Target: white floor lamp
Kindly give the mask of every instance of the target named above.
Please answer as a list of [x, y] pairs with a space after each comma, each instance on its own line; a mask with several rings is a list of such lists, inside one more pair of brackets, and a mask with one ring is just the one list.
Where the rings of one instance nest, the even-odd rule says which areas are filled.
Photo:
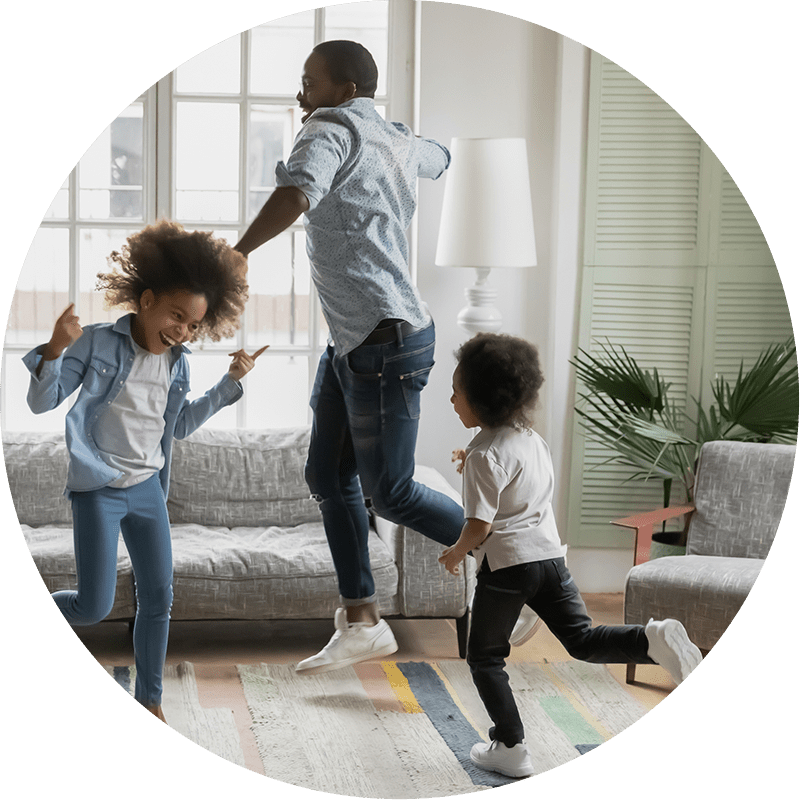
[[469, 303], [458, 315], [458, 324], [470, 333], [482, 331], [498, 331], [502, 326], [502, 316], [494, 304], [498, 293], [488, 283], [489, 270], [498, 267], [534, 267], [537, 263], [526, 141], [522, 138], [453, 138], [451, 145], [452, 162], [447, 174], [435, 262], [439, 266], [468, 267], [477, 270], [476, 283], [465, 291]]

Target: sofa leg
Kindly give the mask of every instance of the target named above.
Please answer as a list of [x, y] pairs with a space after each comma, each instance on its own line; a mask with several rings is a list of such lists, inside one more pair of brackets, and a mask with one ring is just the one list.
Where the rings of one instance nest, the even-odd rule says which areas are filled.
[[626, 671], [626, 683], [631, 684], [635, 682], [636, 663], [628, 663]]
[[470, 610], [468, 607], [463, 616], [456, 619], [456, 623], [458, 643], [459, 658], [466, 658], [467, 650], [467, 644], [469, 628]]

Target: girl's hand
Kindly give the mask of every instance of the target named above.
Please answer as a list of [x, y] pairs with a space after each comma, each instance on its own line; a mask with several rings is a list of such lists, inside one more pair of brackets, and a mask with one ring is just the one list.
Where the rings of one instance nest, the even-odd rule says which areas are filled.
[[56, 322], [50, 341], [46, 347], [44, 355], [45, 360], [53, 360], [59, 357], [61, 353], [84, 333], [79, 321], [79, 317], [74, 313], [75, 304], [71, 303], [62, 313]]
[[466, 451], [463, 449], [459, 449], [452, 451], [451, 462], [459, 462], [456, 467], [458, 473], [460, 474], [463, 472], [464, 464], [466, 456]]
[[268, 345], [258, 350], [251, 356], [246, 353], [244, 349], [228, 354], [234, 358], [229, 368], [228, 373], [232, 379], [239, 381], [255, 366], [255, 360], [270, 346]]
[[450, 573], [454, 575], [459, 575], [459, 566], [466, 556], [455, 544], [443, 551], [438, 560], [446, 569]]

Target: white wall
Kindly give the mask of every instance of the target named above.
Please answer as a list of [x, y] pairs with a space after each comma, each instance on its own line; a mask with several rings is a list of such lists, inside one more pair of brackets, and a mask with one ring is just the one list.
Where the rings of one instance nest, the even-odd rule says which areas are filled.
[[[571, 446], [573, 382], [568, 360], [574, 355], [577, 338], [578, 273], [582, 257], [582, 184], [588, 100], [588, 50], [546, 28], [494, 12], [452, 4], [424, 2], [421, 11], [419, 133], [448, 145], [453, 137], [523, 137], [527, 138], [539, 266], [531, 270], [495, 270], [491, 274], [505, 333], [522, 336], [538, 345], [546, 378], [536, 419], [536, 428], [551, 445], [557, 481], [556, 512], [563, 540], [569, 541], [566, 519]], [[436, 267], [434, 258], [445, 179], [421, 182], [418, 227], [418, 282], [422, 296], [428, 302], [437, 325], [437, 363], [423, 397], [417, 461], [436, 467], [459, 490], [461, 483], [450, 461], [451, 450], [465, 445], [471, 436], [455, 415], [449, 402], [454, 350], [469, 336], [456, 324], [456, 316], [466, 302], [463, 290], [474, 282], [474, 270]], [[621, 591], [631, 557], [628, 551], [571, 550], [570, 566], [583, 592]]]

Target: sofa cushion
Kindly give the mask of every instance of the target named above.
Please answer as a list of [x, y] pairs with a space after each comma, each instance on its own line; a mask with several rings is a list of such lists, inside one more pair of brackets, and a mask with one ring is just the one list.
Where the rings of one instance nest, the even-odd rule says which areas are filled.
[[[200, 525], [173, 525], [174, 601], [171, 615], [173, 619], [284, 619], [332, 617], [339, 604], [338, 584], [322, 522], [314, 522], [291, 527], [208, 527]], [[397, 569], [384, 543], [371, 530], [369, 544], [371, 565], [378, 595], [382, 599], [381, 611], [385, 614], [396, 613]]]
[[304, 468], [311, 429], [305, 427], [293, 429], [224, 431], [202, 428], [185, 439], [174, 441], [168, 507], [172, 524], [197, 524], [209, 526], [242, 527], [290, 526], [321, 520], [318, 504], [312, 500], [304, 478]]
[[630, 624], [646, 624], [649, 619], [676, 618], [684, 624], [691, 640], [701, 649], [708, 650], [716, 643], [741, 607], [760, 572], [763, 563], [761, 559], [687, 555], [659, 558], [634, 567], [628, 573], [625, 590], [625, 623]]
[[[72, 528], [48, 526], [33, 528], [24, 524], [20, 527], [35, 564], [49, 592], [77, 589], [77, 581]], [[132, 619], [135, 615], [135, 600], [133, 575], [131, 561], [124, 543], [120, 536], [118, 551], [116, 591], [114, 605], [107, 619]]]
[[11, 494], [20, 523], [32, 526], [48, 525], [72, 526], [71, 506], [64, 496], [67, 477], [68, 459], [64, 433], [18, 432], [3, 432], [3, 445], [6, 469]]

